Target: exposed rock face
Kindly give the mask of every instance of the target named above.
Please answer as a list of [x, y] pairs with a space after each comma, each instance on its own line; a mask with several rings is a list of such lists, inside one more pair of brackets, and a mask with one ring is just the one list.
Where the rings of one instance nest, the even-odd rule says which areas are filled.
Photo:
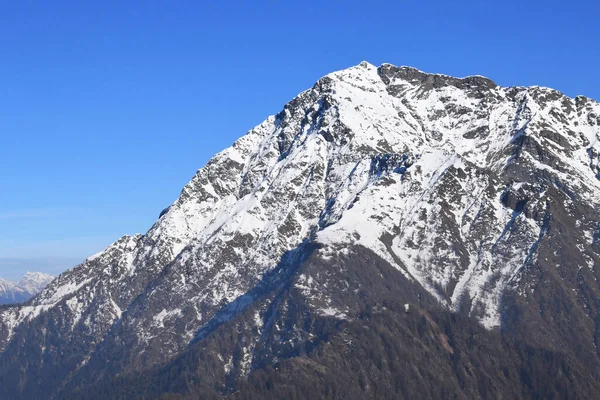
[[21, 303], [26, 301], [38, 293], [49, 283], [54, 279], [53, 275], [37, 272], [28, 272], [17, 282], [9, 281], [0, 278], [0, 305], [7, 304]]
[[[170, 391], [185, 396], [198, 389], [218, 395], [236, 392], [239, 397], [268, 394], [265, 382], [295, 384], [321, 376], [320, 396], [333, 397], [409, 398], [420, 392], [411, 380], [431, 381], [443, 374], [444, 385], [428, 389], [426, 398], [489, 396], [511, 398], [563, 394], [563, 385], [575, 385], [577, 395], [593, 394], [598, 388], [599, 354], [595, 344], [600, 338], [598, 267], [600, 263], [600, 104], [583, 97], [571, 99], [550, 88], [500, 87], [484, 77], [454, 78], [386, 64], [379, 67], [365, 63], [326, 76], [206, 164], [146, 234], [124, 237], [99, 254], [60, 276], [29, 304], [0, 310], [0, 395], [27, 398], [91, 397], [89, 387], [107, 395], [138, 396]], [[397, 358], [375, 361], [391, 351]], [[548, 381], [557, 382], [553, 388], [543, 389]], [[422, 356], [436, 360], [430, 367]], [[139, 392], [117, 392], [126, 387]]]

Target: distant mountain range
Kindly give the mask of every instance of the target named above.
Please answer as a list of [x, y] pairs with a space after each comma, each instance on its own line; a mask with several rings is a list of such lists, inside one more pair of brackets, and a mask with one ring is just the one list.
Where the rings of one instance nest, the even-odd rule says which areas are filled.
[[502, 87], [481, 76], [458, 78], [385, 64], [378, 67], [365, 62], [322, 78], [202, 167], [146, 233], [123, 237], [99, 253], [60, 275], [26, 305], [0, 307], [0, 398], [5, 399], [319, 399], [447, 399], [598, 398], [600, 384], [600, 104], [583, 96], [572, 98], [547, 87]]
[[25, 302], [38, 293], [56, 277], [49, 274], [38, 272], [28, 272], [16, 282], [11, 281], [0, 278], [0, 304], [9, 304]]

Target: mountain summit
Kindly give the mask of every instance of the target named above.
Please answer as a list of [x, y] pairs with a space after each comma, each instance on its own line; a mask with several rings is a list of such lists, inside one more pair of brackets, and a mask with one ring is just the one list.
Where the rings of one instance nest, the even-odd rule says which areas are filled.
[[379, 67], [365, 63], [327, 75], [203, 166], [145, 235], [125, 236], [100, 253], [61, 275], [26, 305], [0, 310], [0, 396], [14, 398], [54, 398], [151, 397], [170, 392], [184, 398], [200, 391], [208, 397], [230, 394], [243, 398], [283, 396], [353, 398], [536, 397], [561, 396], [567, 387], [582, 398], [600, 391], [600, 355], [595, 342], [600, 339], [600, 286], [597, 281], [600, 263], [600, 104], [582, 96], [572, 99], [555, 90], [541, 87], [501, 87], [481, 76], [458, 78], [385, 64]]
[[20, 303], [28, 300], [39, 292], [49, 283], [54, 279], [53, 275], [37, 272], [27, 272], [20, 278], [18, 282], [14, 282], [6, 280], [0, 278], [0, 305], [3, 304]]

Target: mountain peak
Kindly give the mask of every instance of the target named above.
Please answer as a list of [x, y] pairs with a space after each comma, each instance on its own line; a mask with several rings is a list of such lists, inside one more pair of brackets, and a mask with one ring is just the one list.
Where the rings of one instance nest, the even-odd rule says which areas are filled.
[[361, 61], [358, 65], [359, 67], [366, 68], [377, 68], [374, 65], [366, 61]]
[[21, 277], [17, 283], [17, 285], [24, 288], [28, 287], [32, 289], [31, 293], [36, 293], [44, 287], [51, 281], [56, 277], [53, 275], [41, 272], [30, 272], [28, 271]]
[[0, 304], [16, 303], [23, 302], [27, 300], [39, 292], [53, 280], [54, 276], [46, 273], [38, 272], [27, 272], [16, 282], [0, 279]]
[[[594, 102], [568, 98], [550, 91], [524, 88], [502, 88], [483, 76], [457, 78], [386, 64], [377, 67], [367, 62], [329, 74], [285, 105], [282, 111], [252, 129], [198, 170], [173, 204], [164, 210], [145, 235], [124, 236], [102, 252], [61, 275], [25, 306], [0, 310], [0, 358], [15, 359], [19, 351], [30, 352], [32, 360], [46, 350], [46, 337], [62, 339], [56, 354], [68, 354], [70, 368], [63, 368], [55, 390], [69, 390], [66, 381], [87, 382], [90, 375], [100, 381], [110, 374], [149, 368], [171, 360], [220, 332], [236, 332], [229, 339], [213, 341], [215, 370], [223, 371], [222, 386], [247, 378], [253, 369], [273, 364], [320, 344], [301, 332], [332, 319], [351, 323], [384, 310], [392, 299], [378, 297], [383, 289], [399, 297], [403, 316], [421, 318], [413, 326], [428, 323], [430, 314], [458, 313], [490, 330], [513, 323], [525, 314], [517, 307], [528, 307], [527, 319], [518, 322], [545, 336], [547, 324], [554, 324], [538, 310], [564, 305], [543, 298], [548, 288], [583, 297], [600, 291], [594, 275], [599, 264], [600, 106]], [[35, 376], [49, 376], [54, 363], [15, 365], [14, 375], [36, 367]], [[455, 344], [447, 339], [440, 345], [446, 349]], [[587, 326], [581, 332], [594, 332], [594, 325]], [[323, 332], [311, 332], [317, 340]], [[585, 345], [593, 350], [593, 340]]]

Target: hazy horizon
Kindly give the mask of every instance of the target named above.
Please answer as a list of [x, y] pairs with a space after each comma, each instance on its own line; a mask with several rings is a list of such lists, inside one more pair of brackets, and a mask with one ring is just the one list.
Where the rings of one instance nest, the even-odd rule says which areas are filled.
[[86, 258], [66, 258], [51, 258], [46, 257], [42, 258], [0, 258], [0, 278], [12, 281], [17, 281], [27, 272], [42, 272], [57, 276], [64, 271], [73, 267], [84, 261]]

